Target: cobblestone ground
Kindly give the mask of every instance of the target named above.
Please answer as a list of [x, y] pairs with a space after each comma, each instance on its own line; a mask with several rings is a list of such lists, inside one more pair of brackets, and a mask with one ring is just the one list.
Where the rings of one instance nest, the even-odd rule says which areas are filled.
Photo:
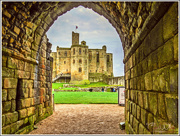
[[119, 125], [120, 122], [124, 122], [125, 121], [124, 112], [124, 107], [118, 106], [118, 104], [59, 104], [55, 105], [55, 111], [52, 116], [49, 117], [44, 120], [43, 120], [36, 124], [38, 128], [30, 132], [30, 134], [125, 134], [125, 130], [120, 130]]

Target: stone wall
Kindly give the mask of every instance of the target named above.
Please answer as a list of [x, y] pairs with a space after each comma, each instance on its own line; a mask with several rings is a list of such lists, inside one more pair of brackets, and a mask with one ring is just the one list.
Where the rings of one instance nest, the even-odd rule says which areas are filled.
[[[145, 38], [140, 44], [139, 42], [139, 47], [131, 54], [130, 58], [125, 61], [125, 70], [126, 102], [125, 108], [126, 132], [128, 134], [157, 134], [178, 133], [177, 129], [178, 127], [178, 3], [174, 3], [167, 11], [167, 12], [160, 17], [155, 25]], [[156, 13], [155, 19], [158, 15]]]
[[50, 58], [50, 52], [51, 44], [47, 43], [47, 39], [45, 36], [39, 50], [39, 54], [36, 61], [30, 61], [24, 58], [23, 60], [21, 56], [12, 55], [11, 52], [3, 52], [2, 57], [2, 134], [23, 134], [28, 132], [34, 129], [34, 124], [40, 120], [52, 114], [52, 100], [51, 102], [52, 96], [51, 84], [52, 68], [52, 58]]
[[125, 86], [125, 81], [124, 76], [119, 76], [121, 77], [112, 77], [107, 79], [107, 83], [110, 85], [120, 85]]

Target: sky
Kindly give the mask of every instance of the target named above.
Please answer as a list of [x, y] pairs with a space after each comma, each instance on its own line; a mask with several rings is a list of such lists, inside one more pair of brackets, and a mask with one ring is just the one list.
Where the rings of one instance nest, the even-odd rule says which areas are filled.
[[[46, 33], [50, 43], [52, 43], [52, 52], [56, 52], [56, 46], [70, 48], [72, 44], [72, 31], [79, 33], [79, 43], [84, 40], [89, 47], [89, 49], [102, 49], [102, 45], [106, 45], [107, 49], [106, 53], [113, 53], [113, 70], [114, 76], [124, 76], [124, 66], [123, 61], [124, 55], [121, 41], [115, 29], [109, 22], [107, 19], [93, 11], [93, 10], [80, 6], [76, 8], [75, 8], [60, 16], [58, 18], [50, 28], [47, 33]], [[78, 26], [78, 29], [76, 29], [76, 26]]]

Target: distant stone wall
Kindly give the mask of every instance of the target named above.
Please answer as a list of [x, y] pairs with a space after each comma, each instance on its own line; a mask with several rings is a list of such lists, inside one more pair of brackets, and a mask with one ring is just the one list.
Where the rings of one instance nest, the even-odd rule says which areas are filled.
[[110, 85], [120, 85], [125, 86], [125, 81], [124, 76], [119, 76], [121, 77], [115, 77], [109, 78], [107, 79], [107, 83]]

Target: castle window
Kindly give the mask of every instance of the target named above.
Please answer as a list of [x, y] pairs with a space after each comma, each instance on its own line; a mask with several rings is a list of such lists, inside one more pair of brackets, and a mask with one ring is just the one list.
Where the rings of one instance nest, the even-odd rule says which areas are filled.
[[73, 50], [73, 55], [75, 55], [75, 47]]
[[85, 49], [85, 54], [87, 54], [87, 49]]
[[79, 55], [81, 55], [81, 48], [79, 48]]
[[67, 51], [65, 51], [65, 56], [67, 56]]
[[107, 62], [109, 62], [109, 55], [107, 55]]
[[89, 59], [91, 62], [92, 58], [92, 53], [90, 51], [89, 55]]
[[82, 72], [82, 68], [80, 66], [79, 71], [80, 72]]
[[59, 54], [60, 56], [60, 51]]
[[73, 64], [75, 64], [75, 60], [73, 60]]
[[82, 60], [80, 58], [79, 61], [80, 65], [82, 62]]
[[65, 70], [68, 72], [68, 69]]
[[97, 52], [97, 62], [99, 62], [99, 52]]
[[64, 64], [66, 64], [66, 61], [64, 61]]

